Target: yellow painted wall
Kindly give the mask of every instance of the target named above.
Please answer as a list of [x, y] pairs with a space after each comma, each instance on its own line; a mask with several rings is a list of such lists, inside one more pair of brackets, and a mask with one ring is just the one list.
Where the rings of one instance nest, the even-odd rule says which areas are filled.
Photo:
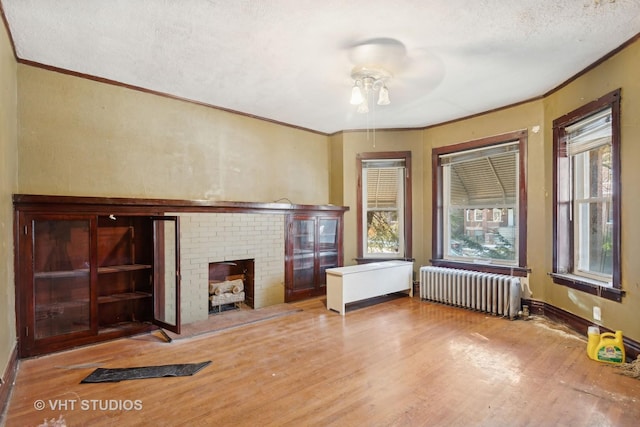
[[[629, 338], [640, 341], [640, 324], [637, 313], [640, 308], [640, 265], [635, 256], [640, 250], [640, 223], [635, 217], [640, 210], [640, 191], [637, 184], [640, 180], [640, 168], [636, 164], [640, 157], [640, 80], [638, 72], [640, 68], [640, 40], [566, 86], [545, 98], [476, 117], [424, 130], [425, 149], [424, 154], [424, 224], [425, 230], [424, 251], [427, 261], [431, 253], [431, 149], [522, 129], [528, 129], [527, 175], [528, 219], [528, 235], [527, 239], [528, 267], [532, 270], [529, 281], [533, 299], [540, 300], [591, 321], [593, 305], [602, 308], [602, 325], [610, 329], [620, 329]], [[622, 195], [622, 287], [626, 294], [621, 304], [555, 284], [547, 274], [552, 271], [553, 183], [553, 155], [552, 122], [567, 113], [617, 88], [622, 88], [621, 122], [622, 126]], [[534, 126], [540, 126], [538, 133], [533, 132]]]
[[552, 198], [551, 190], [545, 187], [545, 172], [544, 127], [543, 105], [542, 100], [529, 102], [515, 107], [424, 130], [425, 149], [424, 156], [425, 172], [424, 179], [425, 185], [424, 205], [425, 229], [429, 238], [423, 239], [426, 261], [431, 257], [432, 186], [432, 175], [431, 154], [432, 148], [445, 146], [525, 129], [528, 133], [527, 140], [527, 194], [528, 201], [527, 214], [528, 223], [527, 254], [527, 264], [532, 270], [529, 285], [535, 299], [543, 299], [545, 290], [542, 281], [551, 267], [546, 265], [545, 247], [547, 243], [544, 233], [534, 231], [547, 228], [548, 218], [545, 211], [545, 201]]
[[[640, 251], [640, 222], [637, 218], [640, 211], [640, 168], [637, 163], [640, 159], [640, 72], [640, 40], [630, 46], [560, 90], [545, 99], [544, 104], [546, 125], [545, 130], [545, 164], [548, 171], [545, 181], [550, 189], [552, 181], [551, 169], [552, 165], [552, 121], [590, 101], [621, 87], [621, 229], [622, 233], [621, 252], [622, 258], [621, 263], [622, 287], [626, 294], [621, 303], [617, 303], [553, 284], [549, 278], [545, 278], [545, 301], [586, 319], [591, 319], [593, 306], [602, 307], [602, 324], [611, 329], [621, 329], [626, 336], [640, 342], [640, 319], [638, 313], [640, 309], [640, 263], [637, 258]], [[552, 203], [547, 203], [547, 216], [552, 214]], [[551, 235], [550, 223], [544, 234]], [[547, 250], [552, 250], [548, 244]]]
[[[640, 82], [636, 70], [640, 69], [640, 41], [547, 98], [446, 125], [421, 130], [377, 131], [374, 136], [365, 132], [342, 132], [328, 137], [264, 121], [28, 66], [15, 64], [5, 35], [0, 41], [1, 69], [0, 148], [3, 163], [0, 209], [1, 232], [11, 241], [11, 192], [45, 194], [225, 200], [268, 202], [285, 198], [294, 203], [346, 205], [344, 243], [346, 266], [356, 263], [356, 153], [387, 151], [412, 151], [413, 227], [413, 254], [417, 267], [428, 264], [431, 254], [431, 149], [521, 129], [528, 129], [528, 265], [532, 271], [530, 278], [531, 297], [561, 308], [589, 320], [593, 304], [602, 307], [604, 327], [623, 330], [626, 336], [640, 342], [640, 325], [636, 313], [640, 305], [640, 263], [634, 261], [634, 252], [640, 250], [639, 230], [633, 214], [639, 211], [640, 203], [636, 182], [640, 182], [640, 169], [634, 164], [640, 153]], [[618, 87], [622, 87], [622, 231], [622, 265], [623, 287], [627, 294], [619, 304], [556, 285], [547, 276], [552, 266], [552, 120]], [[10, 302], [0, 316], [0, 344], [15, 344], [15, 315], [13, 311], [13, 284], [12, 247], [0, 247], [0, 255], [5, 262], [0, 266], [0, 291]], [[17, 113], [19, 145], [17, 141], [15, 100], [16, 72], [19, 97]], [[0, 350], [0, 369], [10, 351]]]
[[13, 239], [13, 217], [12, 194], [17, 190], [17, 145], [18, 141], [17, 130], [17, 100], [16, 63], [6, 30], [3, 25], [0, 29], [0, 378], [4, 375], [8, 362], [16, 344], [16, 333], [14, 272]]
[[296, 204], [328, 204], [329, 149], [326, 136], [197, 105], [20, 64], [18, 68], [20, 142], [19, 147], [19, 193], [64, 195], [271, 202], [285, 198]]
[[[330, 192], [329, 199], [329, 203], [339, 206], [344, 206], [344, 193], [343, 189], [344, 179], [344, 164], [343, 141], [343, 133], [340, 132], [329, 137], [330, 163], [329, 186]], [[355, 209], [355, 204], [352, 208]]]

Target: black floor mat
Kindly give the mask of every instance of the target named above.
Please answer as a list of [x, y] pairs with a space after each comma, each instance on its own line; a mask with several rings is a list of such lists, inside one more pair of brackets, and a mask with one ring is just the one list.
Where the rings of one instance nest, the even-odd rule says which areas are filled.
[[196, 373], [211, 363], [210, 361], [199, 363], [155, 366], [126, 368], [113, 368], [115, 369], [99, 368], [95, 369], [92, 373], [80, 382], [83, 383], [120, 382], [118, 381], [150, 378], [171, 377], [190, 376]]

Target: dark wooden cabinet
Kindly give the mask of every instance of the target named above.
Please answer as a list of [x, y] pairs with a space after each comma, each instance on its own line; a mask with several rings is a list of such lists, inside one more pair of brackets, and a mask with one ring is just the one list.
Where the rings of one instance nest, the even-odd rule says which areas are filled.
[[[286, 217], [285, 242], [285, 301], [293, 301], [326, 294], [326, 269], [343, 265], [343, 216], [348, 207], [328, 205], [302, 205], [275, 203], [229, 202], [151, 199], [60, 196], [13, 194], [15, 215], [14, 224], [16, 299], [18, 348], [20, 357], [29, 357], [146, 331], [158, 326], [179, 333], [180, 325], [180, 307], [179, 224], [177, 216], [166, 216], [163, 212], [242, 213], [278, 213]], [[252, 305], [253, 294], [247, 290], [247, 304]], [[247, 267], [246, 273], [253, 277], [253, 267]]]
[[285, 251], [285, 301], [289, 302], [326, 294], [326, 269], [343, 265], [342, 237], [343, 233], [343, 209], [332, 211], [322, 211], [291, 214], [287, 216]]
[[20, 328], [24, 336], [21, 343], [32, 346], [37, 342], [51, 342], [58, 336], [64, 336], [70, 339], [90, 335], [92, 330], [91, 273], [90, 268], [93, 220], [86, 216], [43, 215], [36, 214], [25, 217], [29, 224], [23, 227], [24, 238], [22, 245], [29, 256], [21, 255], [19, 277], [28, 275], [31, 279], [27, 288], [20, 287], [19, 291], [24, 302], [20, 310], [30, 321]]
[[[110, 205], [108, 213], [98, 206], [80, 209], [76, 206], [45, 203], [40, 204], [31, 202], [24, 205], [16, 202], [16, 271], [19, 348], [20, 357], [36, 355], [141, 332], [152, 328], [154, 323], [179, 333], [179, 298], [178, 227], [177, 218], [161, 216], [158, 212], [118, 212], [118, 208]], [[87, 212], [72, 213], [75, 209]]]

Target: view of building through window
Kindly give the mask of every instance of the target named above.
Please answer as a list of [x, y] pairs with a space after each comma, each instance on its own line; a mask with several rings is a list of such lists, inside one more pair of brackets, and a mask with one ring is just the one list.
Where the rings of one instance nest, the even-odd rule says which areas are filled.
[[516, 228], [514, 222], [514, 208], [461, 209], [455, 208], [449, 211], [450, 237], [449, 256], [460, 257], [485, 258], [514, 261], [516, 254], [515, 237]]
[[494, 261], [507, 264], [512, 264], [518, 261], [518, 181], [519, 155], [517, 142], [509, 142], [501, 144], [461, 151], [440, 156], [443, 177], [444, 233], [445, 248], [444, 257], [449, 259]]

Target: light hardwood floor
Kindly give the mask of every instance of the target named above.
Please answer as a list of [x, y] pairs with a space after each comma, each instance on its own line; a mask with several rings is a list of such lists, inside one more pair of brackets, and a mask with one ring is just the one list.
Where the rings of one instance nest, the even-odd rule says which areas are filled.
[[[167, 343], [154, 334], [136, 336], [20, 362], [18, 375], [6, 416], [6, 426], [35, 426], [47, 419], [63, 416], [68, 426], [215, 426], [637, 426], [640, 422], [640, 380], [619, 375], [615, 368], [586, 358], [586, 340], [540, 319], [513, 321], [460, 309], [437, 305], [406, 297], [348, 312], [345, 317], [326, 310], [324, 298], [300, 302], [301, 312], [245, 326]], [[208, 361], [213, 363], [192, 377], [148, 379], [101, 384], [80, 384], [81, 380], [97, 367], [113, 368]], [[99, 405], [124, 406], [123, 410], [99, 410]], [[35, 410], [40, 400], [44, 403], [44, 410]], [[66, 403], [66, 409], [50, 407]]]

